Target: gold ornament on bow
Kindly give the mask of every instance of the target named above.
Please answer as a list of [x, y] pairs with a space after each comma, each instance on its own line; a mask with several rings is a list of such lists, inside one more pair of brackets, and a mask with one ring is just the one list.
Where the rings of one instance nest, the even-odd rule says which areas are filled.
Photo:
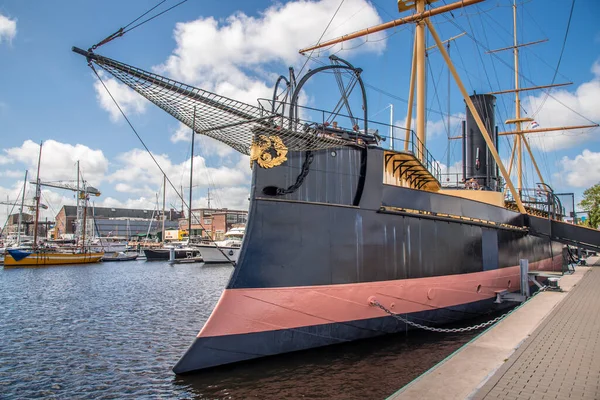
[[264, 135], [258, 135], [254, 142], [252, 144], [250, 151], [250, 163], [252, 167], [252, 161], [257, 161], [258, 165], [263, 168], [270, 168], [281, 165], [287, 158], [288, 149], [280, 138], [274, 135], [270, 136]]

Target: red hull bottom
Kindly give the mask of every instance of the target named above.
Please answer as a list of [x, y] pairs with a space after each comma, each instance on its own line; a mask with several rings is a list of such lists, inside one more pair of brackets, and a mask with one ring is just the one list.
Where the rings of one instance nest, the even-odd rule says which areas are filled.
[[[276, 288], [240, 289], [225, 290], [211, 316], [190, 348], [173, 369], [175, 373], [182, 373], [265, 356], [306, 349], [404, 331], [410, 327], [386, 314], [382, 310], [369, 305], [369, 299], [375, 298], [385, 307], [414, 321], [426, 325], [440, 325], [476, 317], [511, 305], [495, 304], [496, 292], [500, 290], [518, 291], [520, 287], [520, 274], [518, 266], [506, 268], [467, 274], [389, 281], [350, 284]], [[562, 256], [529, 264], [531, 270], [561, 270]]]

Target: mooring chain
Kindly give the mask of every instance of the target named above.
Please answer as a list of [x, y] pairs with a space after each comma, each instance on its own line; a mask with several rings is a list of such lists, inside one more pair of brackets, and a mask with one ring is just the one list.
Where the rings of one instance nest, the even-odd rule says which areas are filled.
[[314, 155], [312, 151], [306, 151], [306, 157], [303, 163], [301, 171], [297, 178], [295, 183], [286, 189], [281, 188], [277, 188], [276, 195], [279, 196], [294, 193], [302, 185], [304, 180], [310, 171], [310, 165], [314, 159]]
[[508, 312], [489, 321], [483, 323], [468, 327], [458, 328], [440, 328], [423, 325], [409, 320], [391, 311], [382, 305], [376, 300], [372, 300], [370, 304], [379, 308], [391, 316], [403, 322], [408, 325], [424, 330], [442, 333], [459, 333], [472, 331], [487, 327], [499, 321], [512, 313], [516, 308]]

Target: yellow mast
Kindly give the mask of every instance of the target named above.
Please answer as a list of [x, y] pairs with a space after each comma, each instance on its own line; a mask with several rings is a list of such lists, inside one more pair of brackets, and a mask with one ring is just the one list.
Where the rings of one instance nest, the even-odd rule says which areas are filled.
[[425, 5], [432, 0], [399, 0], [398, 5], [401, 12], [406, 11], [414, 7], [417, 12], [413, 15], [359, 31], [300, 50], [301, 53], [329, 46], [397, 26], [412, 22], [417, 22], [416, 42], [417, 64], [417, 118], [416, 123], [418, 136], [421, 142], [418, 146], [419, 151], [418, 158], [423, 158], [425, 137], [425, 71], [425, 24], [431, 33], [455, 80], [467, 105], [471, 111], [489, 149], [503, 176], [520, 212], [526, 213], [520, 197], [512, 183], [495, 147], [495, 145], [472, 102], [454, 67], [442, 42], [429, 19], [429, 17], [477, 3], [484, 0], [464, 0], [425, 11]]
[[[419, 142], [417, 144], [417, 157], [423, 162], [425, 161], [424, 146], [426, 139], [426, 121], [425, 117], [426, 99], [425, 74], [426, 76], [425, 51], [425, 20], [416, 21], [416, 51], [417, 59], [416, 63], [417, 77], [417, 97], [416, 128], [417, 137]], [[416, 9], [417, 13], [424, 13], [426, 0], [416, 0]]]
[[515, 82], [515, 97], [516, 135], [516, 145], [517, 167], [518, 184], [517, 186], [519, 194], [521, 196], [522, 188], [522, 160], [521, 137], [521, 120], [519, 88], [519, 72], [517, 32], [517, 9], [516, 0], [513, 0], [513, 30], [514, 34], [513, 41], [514, 46], [513, 50], [514, 58]]

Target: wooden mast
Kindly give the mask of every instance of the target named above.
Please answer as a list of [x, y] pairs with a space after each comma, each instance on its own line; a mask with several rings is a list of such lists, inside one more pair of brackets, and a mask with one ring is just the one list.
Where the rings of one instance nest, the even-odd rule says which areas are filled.
[[520, 196], [522, 192], [522, 169], [521, 126], [521, 111], [519, 91], [519, 72], [517, 33], [517, 9], [516, 0], [513, 0], [513, 46], [515, 81], [515, 102], [516, 130], [517, 134], [516, 139], [517, 173], [518, 179], [518, 191]]
[[[443, 44], [429, 19], [429, 17], [459, 8], [478, 3], [484, 0], [465, 0], [424, 11], [425, 6], [428, 0], [415, 0], [416, 13], [412, 15], [347, 35], [300, 50], [300, 54], [316, 49], [326, 47], [393, 27], [412, 22], [417, 22], [416, 41], [415, 45], [417, 61], [416, 69], [417, 79], [417, 135], [420, 140], [417, 157], [423, 157], [423, 149], [425, 138], [425, 111], [424, 94], [425, 90], [424, 79], [424, 73], [419, 73], [419, 70], [424, 71], [425, 64], [424, 27], [427, 25], [459, 88], [467, 105], [471, 111], [489, 149], [503, 176], [520, 212], [525, 214], [526, 212], [519, 195], [514, 187], [490, 136], [456, 71]], [[410, 8], [403, 3], [399, 2], [399, 9], [403, 11]], [[424, 82], [419, 81], [421, 76]]]
[[[416, 129], [418, 142], [416, 147], [417, 151], [416, 157], [423, 162], [425, 161], [424, 147], [426, 138], [426, 119], [425, 115], [426, 101], [426, 92], [425, 81], [426, 77], [425, 44], [425, 20], [420, 20], [416, 22], [416, 31], [415, 50], [417, 58], [416, 64], [417, 82], [417, 92]], [[426, 0], [416, 0], [416, 10], [419, 14], [425, 11]]]
[[[426, 18], [441, 14], [446, 12], [483, 2], [485, 0], [462, 0], [451, 4], [438, 7], [419, 13], [415, 14], [372, 27], [368, 28], [324, 42], [300, 50], [299, 53], [302, 54], [313, 50], [331, 46], [343, 42], [395, 27], [422, 20]], [[424, 0], [416, 0], [419, 1], [426, 1]]]
[[408, 107], [406, 121], [405, 141], [404, 146], [404, 150], [407, 151], [409, 150], [409, 145], [411, 128], [413, 111], [414, 95], [414, 90], [416, 70], [416, 32], [415, 34], [413, 44], [413, 53], [411, 65], [411, 72], [409, 88]]
[[34, 250], [37, 249], [38, 224], [39, 218], [39, 208], [41, 193], [39, 176], [40, 174], [40, 169], [42, 150], [42, 142], [40, 142], [40, 149], [39, 153], [37, 170], [36, 183], [36, 198], [35, 196], [36, 204], [35, 211], [34, 234], [34, 239], [33, 246]]

